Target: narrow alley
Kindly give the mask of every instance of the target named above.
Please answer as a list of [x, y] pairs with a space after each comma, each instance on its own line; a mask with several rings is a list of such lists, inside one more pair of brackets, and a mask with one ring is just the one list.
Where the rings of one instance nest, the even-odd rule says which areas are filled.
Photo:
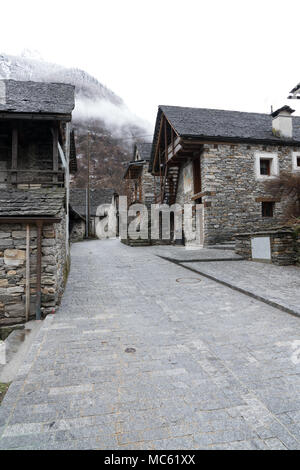
[[[300, 323], [298, 318], [159, 257], [157, 248], [133, 248], [123, 245], [117, 240], [78, 242], [72, 246], [72, 267], [62, 305], [57, 313], [46, 318], [16, 379], [12, 384], [0, 408], [0, 449], [290, 449], [300, 449], [300, 396], [300, 363], [295, 354], [295, 345], [299, 344]], [[230, 271], [229, 261], [223, 265]]]

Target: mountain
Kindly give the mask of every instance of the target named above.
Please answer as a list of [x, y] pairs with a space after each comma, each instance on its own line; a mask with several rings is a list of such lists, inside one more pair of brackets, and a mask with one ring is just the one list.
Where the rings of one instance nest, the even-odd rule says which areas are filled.
[[122, 177], [127, 163], [131, 158], [131, 151], [134, 141], [151, 141], [151, 135], [153, 131], [149, 123], [139, 118], [131, 112], [122, 99], [92, 76], [82, 70], [75, 68], [66, 68], [59, 65], [46, 62], [34, 55], [27, 52], [21, 56], [11, 56], [0, 53], [0, 78], [10, 79], [69, 83], [75, 85], [75, 109], [73, 113], [73, 126], [75, 130], [78, 161], [78, 173], [72, 184], [77, 187], [85, 187], [87, 178], [87, 161], [88, 131], [90, 131], [91, 179], [91, 186], [112, 187], [118, 191], [122, 191], [124, 184]]

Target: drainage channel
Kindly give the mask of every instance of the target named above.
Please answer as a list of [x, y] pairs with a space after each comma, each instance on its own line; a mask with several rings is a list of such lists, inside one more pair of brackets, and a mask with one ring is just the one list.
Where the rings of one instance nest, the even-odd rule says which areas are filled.
[[[180, 264], [186, 262], [181, 260], [177, 260], [170, 258], [157, 255], [160, 258], [166, 261], [168, 261], [176, 265], [202, 276], [218, 283], [231, 289], [241, 293], [264, 303], [275, 308], [285, 312], [298, 318], [300, 317], [300, 315], [298, 312], [268, 299], [255, 294], [244, 289], [217, 278], [206, 273], [204, 273], [191, 267]], [[190, 260], [189, 263], [198, 262], [198, 260]], [[217, 259], [212, 260], [217, 262]], [[202, 261], [207, 261], [206, 259]]]

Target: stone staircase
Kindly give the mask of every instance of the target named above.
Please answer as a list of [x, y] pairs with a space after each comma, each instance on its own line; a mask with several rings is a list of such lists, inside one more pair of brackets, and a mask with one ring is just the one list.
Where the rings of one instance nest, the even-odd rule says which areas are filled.
[[165, 203], [171, 205], [175, 203], [176, 201], [176, 197], [178, 184], [179, 174], [179, 167], [177, 166], [167, 166], [166, 169], [166, 173], [164, 182], [163, 193], [163, 203]]

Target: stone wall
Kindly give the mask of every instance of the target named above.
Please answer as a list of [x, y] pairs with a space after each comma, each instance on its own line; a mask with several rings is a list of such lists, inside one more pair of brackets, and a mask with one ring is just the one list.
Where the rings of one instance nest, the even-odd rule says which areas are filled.
[[[261, 202], [257, 202], [255, 198], [271, 196], [266, 193], [264, 181], [257, 179], [255, 171], [256, 152], [263, 153], [266, 159], [270, 153], [278, 155], [279, 171], [292, 171], [292, 152], [300, 149], [281, 146], [248, 145], [240, 144], [204, 144], [200, 162], [204, 211], [204, 222], [205, 244], [212, 244], [229, 240], [238, 232], [247, 232], [268, 229], [281, 223], [284, 210], [285, 201], [275, 202], [274, 217], [262, 217]], [[180, 169], [178, 189], [176, 202], [182, 204], [192, 202], [191, 197], [194, 193], [193, 184], [193, 175], [192, 162], [188, 161]]]
[[295, 233], [295, 240], [296, 258], [296, 262], [300, 267], [300, 228], [298, 228]]
[[[51, 291], [51, 296], [49, 296], [50, 292], [47, 292], [47, 288], [46, 286], [42, 292], [42, 310], [45, 316], [52, 311], [58, 304], [59, 306], [63, 294], [70, 267], [70, 257], [67, 252], [66, 241], [67, 232], [68, 228], [66, 222], [66, 215], [63, 208], [58, 215], [61, 219], [61, 223], [53, 224], [52, 229], [47, 231], [46, 226], [43, 232], [42, 251], [42, 268], [45, 273], [51, 273], [55, 274], [56, 282], [54, 286], [55, 292]], [[50, 243], [47, 239], [52, 234], [54, 242], [52, 246], [48, 244]], [[42, 288], [43, 286], [43, 277], [42, 279]]]
[[143, 166], [142, 177], [142, 202], [147, 205], [148, 208], [150, 208], [151, 204], [155, 203], [155, 196], [158, 196], [160, 191], [160, 180], [158, 177], [154, 177], [148, 170], [148, 164], [147, 164]]
[[235, 253], [251, 261], [252, 257], [251, 240], [254, 237], [270, 237], [271, 257], [270, 262], [277, 265], [292, 265], [296, 263], [297, 259], [297, 252], [299, 245], [299, 238], [295, 239], [295, 234], [293, 230], [289, 229], [280, 229], [276, 230], [253, 233], [240, 234], [236, 235]]
[[192, 203], [191, 198], [194, 194], [193, 181], [193, 165], [191, 161], [188, 161], [181, 166], [179, 174], [178, 182], [178, 186], [176, 198], [176, 203], [183, 205], [187, 203]]
[[129, 194], [128, 195], [128, 204], [131, 204], [136, 201], [135, 192], [135, 184], [138, 184], [137, 194], [137, 198], [139, 198], [140, 188], [139, 183], [141, 186], [141, 202], [149, 207], [155, 202], [155, 198], [160, 194], [160, 178], [152, 175], [149, 171], [149, 166], [148, 161], [142, 168], [139, 179], [131, 179], [127, 180]]
[[[0, 325], [6, 325], [20, 323], [25, 321], [25, 308], [26, 256], [26, 224], [0, 224]], [[42, 239], [42, 294], [41, 303], [43, 316], [54, 311], [59, 303], [63, 292], [68, 268], [68, 261], [66, 255], [66, 247], [65, 240], [66, 232], [65, 213], [61, 211], [62, 221], [57, 224], [44, 225]], [[36, 226], [30, 225], [30, 317], [33, 318], [35, 314], [36, 290], [37, 234]]]

